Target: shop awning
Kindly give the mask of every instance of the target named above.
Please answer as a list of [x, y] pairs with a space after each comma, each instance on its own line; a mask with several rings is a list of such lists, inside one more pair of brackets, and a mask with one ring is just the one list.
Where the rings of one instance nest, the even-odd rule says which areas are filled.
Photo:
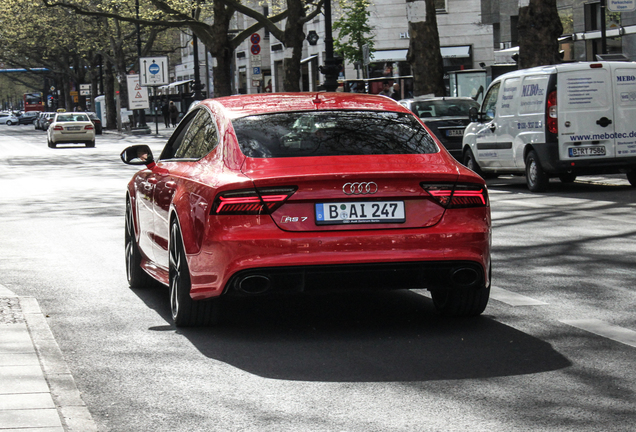
[[315, 58], [317, 58], [318, 55], [317, 54], [315, 55], [310, 55], [310, 56], [306, 58], [301, 60], [300, 63], [303, 64], [308, 62]]
[[[374, 52], [371, 56], [371, 62], [397, 62], [406, 61], [408, 49], [404, 49], [400, 50], [387, 50]], [[448, 47], [441, 47], [440, 50], [443, 58], [469, 58], [471, 46], [452, 46]]]

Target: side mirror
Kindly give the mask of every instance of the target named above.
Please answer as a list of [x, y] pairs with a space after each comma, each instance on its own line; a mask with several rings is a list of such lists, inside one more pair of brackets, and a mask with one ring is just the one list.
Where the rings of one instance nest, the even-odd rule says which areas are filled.
[[125, 164], [132, 165], [148, 165], [154, 162], [153, 156], [149, 146], [145, 145], [135, 145], [127, 148], [122, 152], [120, 156], [122, 160]]
[[479, 115], [478, 111], [476, 107], [471, 107], [469, 110], [469, 118], [470, 122], [475, 122], [479, 121]]

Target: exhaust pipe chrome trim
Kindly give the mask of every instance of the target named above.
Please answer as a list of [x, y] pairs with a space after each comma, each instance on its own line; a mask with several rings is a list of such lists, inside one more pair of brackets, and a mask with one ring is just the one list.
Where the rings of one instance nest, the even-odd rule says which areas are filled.
[[261, 294], [269, 290], [271, 286], [271, 282], [269, 278], [263, 275], [250, 275], [243, 278], [238, 282], [237, 286], [239, 290], [247, 294]]
[[480, 276], [479, 272], [472, 268], [468, 267], [461, 267], [453, 270], [451, 274], [451, 280], [455, 285], [462, 286], [466, 287], [474, 285], [479, 282]]

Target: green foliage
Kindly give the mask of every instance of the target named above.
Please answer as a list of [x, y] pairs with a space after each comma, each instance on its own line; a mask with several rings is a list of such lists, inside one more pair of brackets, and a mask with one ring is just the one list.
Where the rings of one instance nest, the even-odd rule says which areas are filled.
[[334, 50], [346, 60], [352, 63], [357, 62], [363, 63], [363, 53], [362, 48], [366, 43], [369, 47], [369, 51], [371, 54], [374, 50], [373, 28], [369, 26], [369, 19], [370, 13], [368, 9], [369, 5], [369, 0], [353, 0], [342, 5], [343, 16], [333, 23], [333, 29], [338, 32], [338, 37], [334, 37]]

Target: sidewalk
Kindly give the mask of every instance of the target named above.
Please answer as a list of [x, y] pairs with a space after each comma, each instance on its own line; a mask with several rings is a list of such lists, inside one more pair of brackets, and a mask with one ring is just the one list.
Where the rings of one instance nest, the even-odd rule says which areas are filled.
[[0, 284], [0, 432], [64, 432], [68, 431], [87, 432], [98, 430], [76, 386], [73, 378], [35, 298], [31, 297], [19, 297]]

